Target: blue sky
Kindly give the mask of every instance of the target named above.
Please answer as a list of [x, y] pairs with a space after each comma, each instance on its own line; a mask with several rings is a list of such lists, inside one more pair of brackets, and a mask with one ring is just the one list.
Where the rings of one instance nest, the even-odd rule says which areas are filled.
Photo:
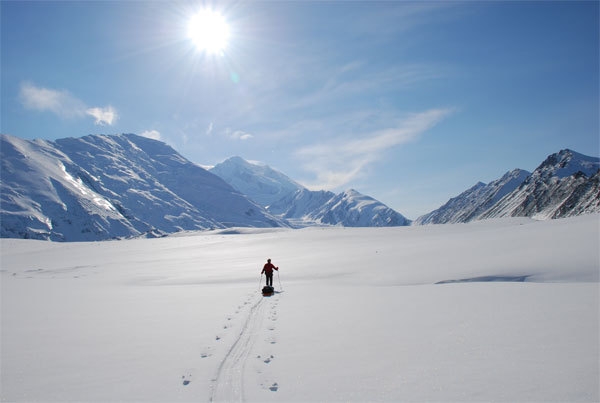
[[[29, 139], [75, 137], [91, 134], [139, 133], [165, 141], [189, 159], [203, 165], [212, 165], [234, 155], [268, 164], [310, 188], [340, 191], [351, 187], [380, 200], [412, 220], [432, 210], [479, 181], [488, 182], [515, 168], [533, 170], [548, 155], [566, 147], [594, 157], [599, 155], [599, 1], [408, 2], [404, 1], [260, 1], [228, 2], [114, 1], [1, 1], [1, 132]], [[206, 6], [222, 14], [230, 29], [228, 44], [220, 53], [210, 54], [197, 48], [187, 34], [190, 17]]]

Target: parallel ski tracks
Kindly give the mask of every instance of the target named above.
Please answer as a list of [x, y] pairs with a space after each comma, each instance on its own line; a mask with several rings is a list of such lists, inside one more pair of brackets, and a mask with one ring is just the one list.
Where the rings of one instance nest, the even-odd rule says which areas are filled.
[[210, 399], [211, 402], [225, 401], [230, 402], [242, 402], [245, 400], [244, 389], [244, 379], [245, 369], [248, 357], [256, 340], [263, 321], [264, 298], [259, 297], [255, 303], [251, 306], [247, 317], [237, 337], [221, 362], [212, 383]]

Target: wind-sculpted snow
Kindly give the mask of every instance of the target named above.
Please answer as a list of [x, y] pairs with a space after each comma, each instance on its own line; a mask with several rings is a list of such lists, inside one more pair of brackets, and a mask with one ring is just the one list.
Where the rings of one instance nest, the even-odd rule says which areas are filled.
[[[599, 401], [599, 271], [600, 215], [595, 214], [543, 222], [524, 218], [493, 219], [458, 225], [369, 228], [240, 229], [231, 235], [221, 230], [183, 233], [158, 239], [134, 239], [115, 242], [56, 243], [4, 238], [1, 243], [0, 291], [2, 296], [1, 381], [2, 401], [158, 401], [165, 402], [220, 401], [278, 402], [365, 401], [524, 401]], [[277, 293], [265, 299], [259, 292], [265, 280], [259, 273], [268, 256], [279, 268], [274, 283]]]
[[2, 135], [0, 147], [2, 154], [2, 180], [0, 186], [0, 196], [2, 204], [0, 219], [0, 236], [8, 237], [62, 240], [85, 240], [108, 239], [115, 237], [138, 235], [139, 231], [132, 225], [104, 195], [86, 183], [92, 179], [64, 153], [49, 142], [40, 140], [32, 142]]
[[530, 275], [501, 275], [497, 276], [491, 275], [493, 276], [485, 276], [469, 278], [460, 279], [446, 280], [436, 282], [436, 284], [449, 284], [458, 283], [481, 282], [525, 282]]

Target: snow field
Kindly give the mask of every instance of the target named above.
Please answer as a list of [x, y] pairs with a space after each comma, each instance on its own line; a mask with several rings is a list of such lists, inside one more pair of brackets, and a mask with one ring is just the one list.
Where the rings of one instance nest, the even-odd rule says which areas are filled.
[[[296, 352], [277, 353], [278, 361], [273, 363], [273, 370], [278, 373], [282, 395], [288, 387], [290, 399], [316, 401], [595, 401], [597, 387], [598, 342], [597, 323], [592, 303], [597, 302], [597, 286], [589, 284], [573, 284], [474, 283], [470, 284], [343, 289], [315, 288], [332, 297], [314, 300], [281, 303], [291, 311], [282, 308], [279, 337], [299, 347]], [[305, 328], [291, 322], [303, 312], [309, 312]], [[297, 365], [286, 367], [284, 363], [290, 361]]]
[[[62, 243], [1, 239], [1, 401], [537, 401], [600, 401], [598, 335], [599, 215], [541, 222], [525, 219], [506, 219], [455, 225], [387, 228], [309, 228], [301, 230], [234, 230], [183, 234], [166, 238], [90, 243]], [[273, 281], [278, 293], [266, 299], [260, 295], [260, 271], [268, 256], [282, 269]], [[525, 277], [526, 282], [500, 282], [492, 280]], [[487, 282], [467, 282], [484, 276]]]

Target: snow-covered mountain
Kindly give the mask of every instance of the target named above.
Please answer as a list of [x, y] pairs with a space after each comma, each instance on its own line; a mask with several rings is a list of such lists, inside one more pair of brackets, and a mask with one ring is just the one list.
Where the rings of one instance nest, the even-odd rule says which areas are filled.
[[600, 158], [590, 157], [567, 149], [551, 155], [531, 174], [518, 169], [508, 173], [498, 180], [491, 182], [487, 185], [480, 183], [456, 197], [451, 199], [442, 207], [415, 220], [415, 224], [434, 224], [466, 222], [481, 219], [516, 216], [531, 217], [538, 219], [548, 219], [566, 217], [596, 212], [600, 212]]
[[567, 149], [551, 155], [516, 189], [507, 195], [481, 216], [481, 218], [490, 218], [512, 216], [521, 216], [545, 219], [560, 218], [589, 213], [600, 212], [600, 158], [586, 156]]
[[228, 159], [221, 163], [214, 166], [210, 171], [220, 177], [226, 182], [239, 191], [258, 203], [263, 206], [269, 206], [273, 203], [302, 189], [303, 187], [282, 173], [264, 164], [251, 163], [237, 156]]
[[411, 222], [399, 213], [380, 202], [368, 196], [362, 194], [353, 189], [351, 189], [337, 195], [332, 198], [322, 207], [309, 215], [311, 219], [318, 223], [351, 227], [377, 227], [400, 226], [410, 225]]
[[453, 223], [468, 222], [476, 219], [485, 212], [507, 194], [511, 192], [519, 186], [531, 173], [518, 169], [508, 172], [501, 178], [486, 184], [479, 182], [471, 188], [462, 193], [456, 197], [452, 198], [440, 208], [418, 218], [413, 223], [417, 225], [430, 224]]
[[187, 160], [166, 144], [133, 134], [109, 136], [91, 136], [61, 139], [54, 142], [41, 140], [29, 141], [6, 135], [1, 135], [2, 178], [0, 190], [0, 236], [71, 241], [90, 241], [143, 235], [154, 236], [178, 231], [237, 226], [264, 227], [288, 226], [285, 222], [269, 214], [260, 206], [213, 174]]
[[337, 195], [329, 191], [312, 191], [292, 180], [284, 174], [273, 169], [266, 165], [251, 163], [239, 157], [233, 157], [214, 167], [211, 171], [219, 176], [228, 183], [260, 204], [266, 207], [269, 212], [299, 225], [337, 225], [357, 227], [401, 226], [410, 225], [410, 221], [400, 214], [377, 200], [351, 189]]
[[303, 188], [294, 193], [290, 194], [269, 206], [269, 211], [274, 214], [281, 216], [287, 219], [304, 219], [308, 220], [311, 214], [321, 209], [330, 200], [335, 197], [335, 193], [323, 190], [319, 191], [313, 191]]

